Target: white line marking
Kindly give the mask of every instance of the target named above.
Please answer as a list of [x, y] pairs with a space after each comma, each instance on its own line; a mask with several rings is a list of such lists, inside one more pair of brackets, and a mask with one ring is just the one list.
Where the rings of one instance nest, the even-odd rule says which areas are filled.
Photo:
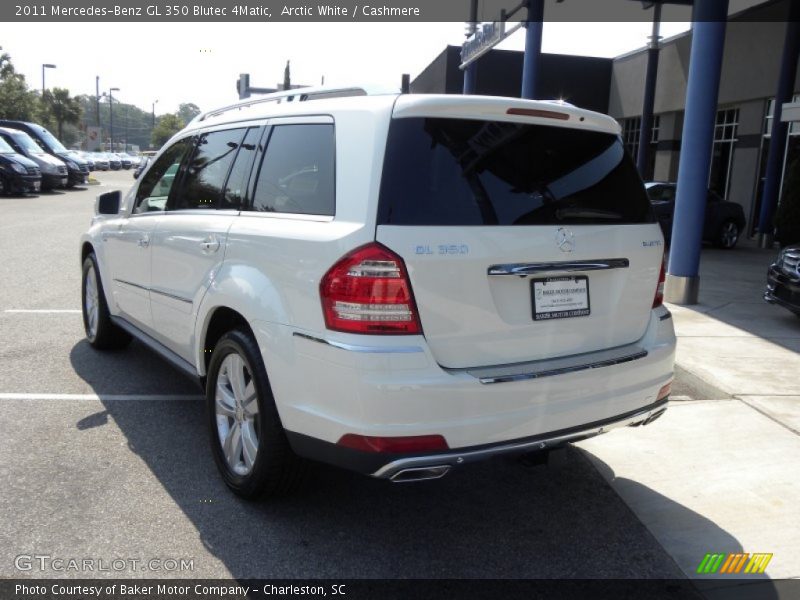
[[197, 401], [202, 399], [202, 395], [167, 395], [125, 394], [64, 394], [42, 393], [0, 393], [0, 401], [5, 400], [62, 400], [117, 401]]
[[50, 313], [57, 314], [80, 314], [82, 310], [76, 309], [7, 309], [2, 312], [12, 314], [46, 314]]

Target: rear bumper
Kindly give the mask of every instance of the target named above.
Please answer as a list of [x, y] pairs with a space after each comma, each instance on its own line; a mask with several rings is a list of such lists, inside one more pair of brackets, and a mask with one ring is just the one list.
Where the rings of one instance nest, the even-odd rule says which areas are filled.
[[288, 432], [288, 438], [295, 452], [307, 458], [353, 470], [377, 478], [395, 481], [415, 481], [414, 474], [419, 473], [418, 479], [429, 479], [443, 476], [452, 468], [498, 456], [523, 454], [531, 452], [542, 452], [558, 448], [566, 444], [590, 438], [621, 427], [646, 425], [663, 415], [667, 408], [668, 399], [664, 398], [656, 403], [629, 413], [563, 430], [550, 432], [521, 439], [494, 444], [457, 449], [449, 452], [406, 455], [362, 452], [294, 433]]
[[595, 427], [641, 414], [641, 420], [646, 420], [662, 387], [673, 379], [675, 336], [669, 312], [664, 307], [653, 311], [645, 335], [635, 344], [641, 351], [625, 361], [594, 361], [587, 353], [584, 368], [527, 369], [526, 376], [488, 383], [484, 371], [446, 370], [437, 364], [422, 336], [350, 336], [333, 334], [325, 339], [285, 325], [262, 322], [254, 322], [254, 331], [263, 355], [281, 419], [298, 454], [374, 475], [396, 460], [419, 457], [377, 456], [369, 453], [339, 448], [336, 444], [346, 433], [380, 437], [443, 435], [455, 461], [468, 451], [471, 461], [484, 456], [482, 448], [503, 447], [499, 452], [526, 451], [527, 446], [569, 433], [574, 439], [596, 435]]
[[764, 300], [769, 303], [779, 305], [797, 314], [800, 314], [800, 279], [794, 279], [789, 277], [774, 265], [768, 268], [767, 285], [764, 295]]

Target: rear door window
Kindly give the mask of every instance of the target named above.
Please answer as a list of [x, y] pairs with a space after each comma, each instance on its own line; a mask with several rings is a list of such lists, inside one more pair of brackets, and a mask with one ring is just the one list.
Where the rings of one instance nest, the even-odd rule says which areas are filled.
[[618, 136], [599, 132], [520, 123], [438, 118], [394, 119], [390, 125], [381, 186], [378, 223], [401, 225], [531, 225], [554, 224], [633, 224], [653, 221], [652, 209], [642, 183]]
[[252, 207], [253, 211], [333, 216], [335, 211], [335, 149], [333, 124], [325, 123], [277, 125], [273, 127], [255, 185]]

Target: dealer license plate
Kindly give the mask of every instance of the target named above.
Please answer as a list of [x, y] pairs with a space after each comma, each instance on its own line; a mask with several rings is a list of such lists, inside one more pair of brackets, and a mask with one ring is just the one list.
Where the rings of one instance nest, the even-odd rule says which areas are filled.
[[531, 280], [533, 312], [534, 321], [586, 316], [590, 315], [589, 285], [587, 276], [565, 276]]

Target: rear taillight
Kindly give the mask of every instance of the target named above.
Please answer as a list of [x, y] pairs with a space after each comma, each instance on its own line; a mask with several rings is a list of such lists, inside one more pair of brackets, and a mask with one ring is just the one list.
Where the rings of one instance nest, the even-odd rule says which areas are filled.
[[652, 307], [655, 308], [662, 305], [663, 301], [664, 294], [665, 276], [665, 260], [662, 258], [659, 280], [657, 286], [654, 298]]
[[355, 250], [345, 256], [330, 268], [320, 282], [320, 292], [325, 321], [328, 329], [345, 332], [364, 334], [418, 334], [422, 331], [407, 272], [403, 260], [381, 244], [370, 243]]

